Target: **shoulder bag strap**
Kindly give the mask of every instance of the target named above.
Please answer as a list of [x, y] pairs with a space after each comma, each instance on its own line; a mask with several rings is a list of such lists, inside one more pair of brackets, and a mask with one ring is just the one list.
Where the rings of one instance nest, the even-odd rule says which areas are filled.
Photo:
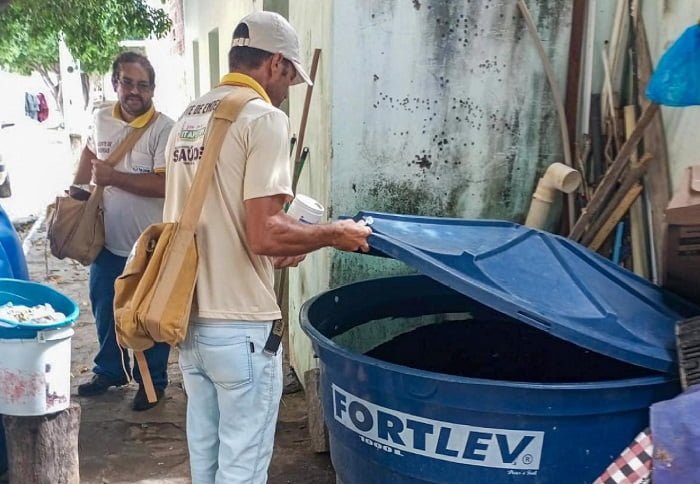
[[214, 112], [210, 131], [205, 142], [203, 159], [197, 170], [186, 199], [179, 223], [180, 230], [190, 231], [194, 232], [203, 207], [205, 197], [214, 174], [216, 165], [224, 138], [230, 126], [237, 118], [240, 112], [247, 103], [261, 96], [251, 88], [236, 89], [231, 93], [224, 97]]
[[[149, 121], [142, 128], [134, 128], [119, 144], [104, 161], [111, 166], [114, 167], [123, 159], [126, 154], [132, 150], [136, 143], [145, 132], [150, 125], [154, 123], [160, 113], [155, 112]], [[105, 186], [97, 186], [92, 191], [91, 198], [95, 200], [100, 200], [104, 191]], [[102, 202], [94, 202], [98, 204]]]
[[116, 148], [115, 147], [104, 162], [113, 167], [117, 165], [126, 154], [132, 150], [141, 136], [148, 130], [148, 127], [154, 123], [158, 117], [159, 112], [155, 112], [145, 125], [140, 128], [134, 128], [122, 141]]
[[119, 144], [110, 154], [105, 161], [108, 164], [113, 167], [117, 165], [126, 154], [132, 150], [136, 143], [140, 138], [155, 121], [160, 114], [156, 111], [149, 121], [141, 128], [134, 128]]

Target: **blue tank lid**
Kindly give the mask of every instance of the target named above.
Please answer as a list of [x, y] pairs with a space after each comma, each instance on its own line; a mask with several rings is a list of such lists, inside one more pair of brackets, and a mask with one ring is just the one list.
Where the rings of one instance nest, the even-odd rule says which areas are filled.
[[368, 241], [373, 252], [400, 260], [428, 276], [498, 311], [584, 348], [636, 365], [668, 373], [676, 373], [675, 324], [677, 320], [700, 314], [700, 308], [668, 292], [576, 243], [563, 237], [505, 221], [451, 219], [366, 212], [360, 212], [356, 219], [371, 216], [373, 233]]

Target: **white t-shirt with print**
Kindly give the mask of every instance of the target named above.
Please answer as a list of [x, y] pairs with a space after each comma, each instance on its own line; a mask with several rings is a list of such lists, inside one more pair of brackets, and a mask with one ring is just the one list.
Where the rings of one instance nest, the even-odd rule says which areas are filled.
[[[197, 282], [194, 315], [195, 319], [262, 321], [278, 319], [281, 315], [274, 292], [274, 270], [270, 257], [256, 255], [249, 248], [245, 233], [245, 211], [244, 200], [282, 194], [291, 196], [291, 164], [289, 158], [289, 121], [285, 113], [260, 98], [247, 103], [227, 132], [217, 162], [214, 177], [208, 190], [196, 232], [199, 255], [199, 269]], [[171, 222], [179, 220], [190, 186], [203, 155], [205, 136], [214, 110], [220, 99], [237, 87], [221, 85], [190, 104], [172, 130], [167, 149], [166, 194], [164, 221]]]
[[[137, 195], [113, 186], [107, 186], [104, 193], [105, 246], [108, 250], [116, 255], [124, 257], [128, 256], [136, 240], [143, 230], [150, 224], [162, 222], [163, 198], [146, 197]], [[115, 169], [122, 172], [134, 174], [143, 174], [165, 171], [164, 153], [170, 131], [175, 121], [160, 113], [157, 119], [147, 129], [139, 139], [132, 150], [117, 165]], [[92, 132], [87, 141], [87, 147], [101, 160], [106, 160], [111, 152], [133, 129], [127, 122], [113, 115], [113, 105], [108, 105], [98, 110], [95, 114]]]

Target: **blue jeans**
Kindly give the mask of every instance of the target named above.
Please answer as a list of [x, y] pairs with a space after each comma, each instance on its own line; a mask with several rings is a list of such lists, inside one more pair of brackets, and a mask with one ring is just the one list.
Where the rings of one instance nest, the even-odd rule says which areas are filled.
[[271, 322], [245, 322], [191, 323], [186, 340], [180, 346], [179, 361], [188, 398], [186, 427], [192, 479], [193, 484], [264, 484], [267, 480], [267, 471], [272, 455], [277, 417], [282, 391], [282, 352], [280, 348], [274, 356], [262, 352], [271, 327]]
[[[115, 293], [114, 286], [115, 280], [122, 272], [126, 263], [126, 258], [118, 256], [104, 248], [91, 266], [89, 282], [90, 299], [95, 320], [99, 345], [99, 350], [94, 360], [95, 366], [92, 371], [97, 375], [102, 375], [108, 378], [116, 384], [126, 384], [131, 376], [131, 370], [128, 352], [119, 347], [116, 339], [113, 306]], [[168, 344], [158, 342], [155, 346], [145, 351], [145, 355], [151, 375], [154, 387], [164, 389], [167, 385], [167, 365], [170, 348]], [[139, 367], [134, 364], [133, 373], [134, 378], [137, 382], [142, 383]]]

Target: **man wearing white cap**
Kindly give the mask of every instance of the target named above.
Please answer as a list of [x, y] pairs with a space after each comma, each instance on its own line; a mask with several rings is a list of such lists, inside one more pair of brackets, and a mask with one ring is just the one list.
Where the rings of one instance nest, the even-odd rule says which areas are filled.
[[274, 295], [274, 269], [298, 264], [308, 252], [327, 246], [346, 251], [368, 250], [369, 227], [347, 220], [315, 225], [302, 224], [285, 214], [282, 206], [292, 198], [289, 152], [289, 118], [277, 107], [287, 96], [290, 84], [312, 83], [300, 63], [297, 33], [282, 16], [269, 12], [256, 12], [242, 19], [235, 30], [229, 57], [230, 71], [213, 90], [191, 103], [173, 128], [166, 151], [166, 189], [164, 222], [177, 221], [204, 147], [204, 138], [217, 103], [234, 89], [251, 88], [261, 97], [247, 103], [227, 133], [217, 162], [215, 175], [205, 201], [196, 234], [200, 259], [194, 308], [187, 338], [180, 348], [180, 364], [188, 397], [187, 433], [193, 484], [226, 483], [265, 483], [272, 452], [277, 414], [282, 391], [282, 357], [279, 342], [278, 322], [282, 316]]

